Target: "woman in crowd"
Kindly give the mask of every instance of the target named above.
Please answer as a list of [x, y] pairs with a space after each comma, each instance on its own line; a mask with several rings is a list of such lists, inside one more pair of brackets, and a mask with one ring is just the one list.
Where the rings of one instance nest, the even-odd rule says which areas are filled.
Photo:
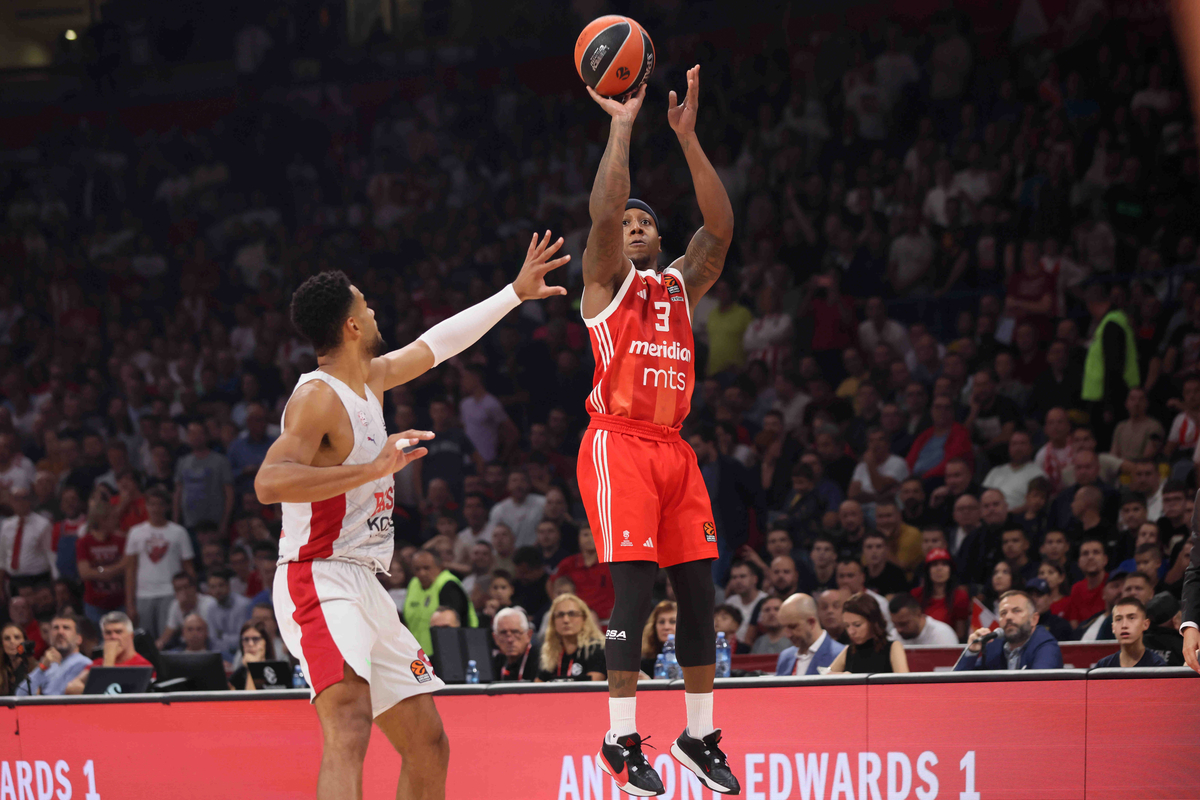
[[835, 659], [830, 668], [831, 673], [869, 674], [874, 673], [908, 673], [909, 669], [903, 645], [898, 641], [888, 640], [886, 624], [877, 601], [866, 593], [856, 593], [845, 602], [843, 609], [843, 620], [850, 643]]
[[541, 648], [537, 682], [566, 681], [604, 681], [607, 676], [604, 649], [604, 639], [594, 621], [587, 605], [574, 594], [562, 594], [553, 600], [550, 610], [551, 624]]
[[251, 663], [275, 660], [273, 644], [265, 625], [260, 622], [248, 621], [242, 625], [239, 638], [242, 665], [230, 676], [230, 687], [235, 690], [255, 690], [259, 688], [254, 682], [247, 665]]
[[959, 586], [954, 573], [953, 561], [948, 551], [942, 548], [935, 548], [926, 555], [923, 567], [920, 571], [919, 585], [910, 592], [920, 603], [924, 614], [952, 626], [961, 641], [965, 640], [970, 622], [970, 598], [966, 588]]
[[1014, 586], [1014, 576], [1011, 566], [1005, 561], [1000, 561], [994, 566], [988, 583], [983, 589], [979, 597], [986, 607], [994, 613], [998, 613], [998, 605], [999, 597], [1005, 592], [1018, 587]]
[[0, 642], [3, 648], [3, 664], [0, 670], [0, 696], [7, 696], [15, 694], [17, 688], [37, 666], [37, 661], [32, 655], [32, 646], [27, 656], [24, 648], [26, 641], [25, 633], [18, 624], [9, 622], [0, 629]]
[[1049, 561], [1041, 561], [1037, 575], [1046, 582], [1050, 589], [1051, 604], [1049, 609], [1051, 613], [1061, 616], [1067, 606], [1068, 595], [1067, 576], [1063, 566]]
[[655, 606], [644, 627], [642, 637], [642, 649], [641, 672], [648, 677], [653, 677], [657, 656], [662, 653], [663, 647], [669, 636], [675, 633], [677, 609], [676, 603], [669, 600], [663, 600]]

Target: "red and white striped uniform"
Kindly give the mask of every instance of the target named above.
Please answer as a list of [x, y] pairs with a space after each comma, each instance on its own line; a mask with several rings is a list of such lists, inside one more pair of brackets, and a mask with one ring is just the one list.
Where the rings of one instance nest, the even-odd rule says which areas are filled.
[[[360, 564], [375, 571], [385, 571], [390, 564], [393, 550], [392, 510], [394, 503], [394, 480], [390, 475], [328, 499], [310, 503], [283, 503], [279, 563], [310, 561], [316, 559], [347, 561]], [[369, 463], [377, 457], [388, 438], [380, 400], [367, 388], [365, 399], [359, 396], [340, 380], [321, 371], [314, 371], [300, 377], [296, 388], [315, 380], [322, 381], [334, 390], [344, 406], [354, 433], [354, 446], [343, 464], [352, 465]]]

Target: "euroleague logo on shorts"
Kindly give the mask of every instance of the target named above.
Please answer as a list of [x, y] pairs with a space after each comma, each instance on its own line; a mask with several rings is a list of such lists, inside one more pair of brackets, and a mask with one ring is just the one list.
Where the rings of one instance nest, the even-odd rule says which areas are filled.
[[711, 522], [706, 522], [702, 524], [706, 542], [711, 543], [716, 543], [715, 525]]
[[423, 648], [418, 650], [418, 659], [411, 661], [410, 668], [415, 678], [418, 683], [425, 683], [432, 680], [432, 668], [424, 651]]

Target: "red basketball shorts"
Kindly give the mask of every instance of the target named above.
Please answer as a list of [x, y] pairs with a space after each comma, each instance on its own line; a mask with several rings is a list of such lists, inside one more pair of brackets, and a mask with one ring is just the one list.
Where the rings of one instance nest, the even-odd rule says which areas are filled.
[[580, 447], [577, 472], [581, 494], [601, 562], [652, 560], [664, 567], [695, 560], [714, 559], [718, 556], [715, 528], [708, 493], [692, 448], [684, 442], [676, 431], [650, 423], [618, 417], [594, 415]]

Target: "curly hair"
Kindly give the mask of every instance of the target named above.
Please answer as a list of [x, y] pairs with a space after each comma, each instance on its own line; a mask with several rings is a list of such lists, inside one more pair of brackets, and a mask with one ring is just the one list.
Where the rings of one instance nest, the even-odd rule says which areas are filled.
[[340, 270], [321, 272], [305, 280], [297, 289], [293, 295], [290, 307], [290, 318], [295, 330], [310, 342], [318, 355], [323, 355], [341, 343], [341, 327], [350, 314], [353, 298], [348, 277]]

